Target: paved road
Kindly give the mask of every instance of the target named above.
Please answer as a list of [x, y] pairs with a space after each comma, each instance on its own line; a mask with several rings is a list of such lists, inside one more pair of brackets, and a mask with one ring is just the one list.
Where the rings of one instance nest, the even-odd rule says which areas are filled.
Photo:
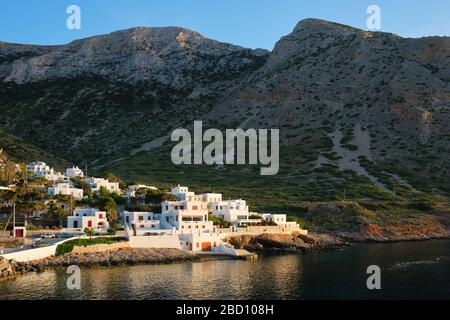
[[[0, 249], [0, 254], [8, 254], [28, 250], [33, 248], [32, 245], [26, 245], [22, 246], [14, 248], [10, 248]], [[41, 241], [49, 244], [52, 245], [56, 243], [65, 240], [63, 239], [44, 239], [46, 240], [43, 240]]]

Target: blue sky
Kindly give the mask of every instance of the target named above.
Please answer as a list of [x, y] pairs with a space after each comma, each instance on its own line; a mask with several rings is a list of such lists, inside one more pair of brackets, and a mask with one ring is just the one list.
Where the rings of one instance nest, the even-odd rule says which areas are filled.
[[[450, 0], [338, 0], [165, 0], [41, 0], [37, 1], [21, 0], [13, 1], [1, 1], [0, 8], [0, 41], [35, 44], [63, 44], [77, 39], [137, 26], [180, 26], [197, 31], [210, 38], [247, 47], [272, 49], [275, 43], [281, 37], [291, 32], [299, 20], [306, 18], [321, 18], [365, 29], [367, 17], [366, 10], [369, 5], [375, 4], [380, 6], [382, 14], [382, 31], [395, 33], [407, 37], [417, 37], [433, 35], [450, 35]], [[72, 4], [80, 6], [82, 14], [82, 30], [67, 30], [66, 25], [67, 14], [65, 9]]]

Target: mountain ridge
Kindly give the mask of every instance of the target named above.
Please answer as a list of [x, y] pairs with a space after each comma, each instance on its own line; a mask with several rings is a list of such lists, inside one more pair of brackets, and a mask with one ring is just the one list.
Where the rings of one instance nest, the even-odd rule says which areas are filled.
[[[194, 120], [204, 120], [205, 127], [226, 128], [279, 128], [281, 132], [281, 171], [268, 185], [271, 189], [289, 185], [287, 193], [294, 198], [307, 196], [298, 189], [307, 188], [315, 199], [360, 193], [366, 196], [391, 197], [395, 192], [411, 197], [418, 192], [446, 194], [450, 191], [446, 182], [450, 167], [450, 37], [402, 38], [393, 34], [367, 31], [318, 19], [308, 19], [299, 22], [290, 34], [281, 38], [271, 52], [257, 49], [248, 49], [208, 39], [195, 32], [171, 27], [154, 30], [136, 28], [77, 41], [51, 52], [4, 49], [0, 44], [0, 127], [44, 149], [82, 165], [87, 164], [122, 174], [127, 179], [141, 178], [153, 181], [201, 183], [210, 175], [223, 184], [228, 182], [255, 188], [266, 185], [268, 181], [256, 176], [252, 168], [177, 167], [170, 163], [170, 144], [167, 140], [148, 150], [142, 146], [170, 135], [171, 131], [179, 127], [190, 128]], [[366, 184], [371, 186], [366, 193], [360, 191]], [[28, 56], [45, 52], [40, 57]]]

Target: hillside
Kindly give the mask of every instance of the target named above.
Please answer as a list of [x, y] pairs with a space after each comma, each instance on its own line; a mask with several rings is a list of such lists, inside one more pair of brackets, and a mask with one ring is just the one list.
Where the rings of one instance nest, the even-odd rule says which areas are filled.
[[46, 162], [51, 165], [57, 168], [62, 169], [72, 164], [65, 160], [51, 154], [26, 142], [21, 139], [9, 134], [7, 134], [0, 130], [0, 149], [2, 149], [3, 153], [7, 155], [9, 159], [17, 163], [22, 162], [27, 163], [39, 159]]
[[[392, 34], [368, 32], [321, 20], [308, 19], [300, 22], [290, 34], [280, 39], [272, 52], [248, 49], [207, 39], [195, 32], [180, 28], [137, 28], [77, 41], [63, 46], [31, 46], [0, 43], [0, 127], [49, 152], [81, 165], [87, 164], [99, 172], [112, 171], [125, 179], [147, 181], [158, 184], [185, 183], [200, 190], [223, 189], [227, 196], [249, 198], [251, 204], [266, 209], [291, 207], [295, 211], [299, 202], [342, 199], [372, 199], [415, 198], [421, 193], [442, 197], [449, 196], [450, 138], [450, 38], [405, 39]], [[194, 120], [204, 120], [206, 126], [218, 128], [277, 128], [281, 129], [280, 174], [272, 177], [260, 177], [259, 166], [228, 166], [224, 167], [188, 166], [176, 167], [170, 161], [171, 144], [166, 140], [175, 127], [191, 127]]]

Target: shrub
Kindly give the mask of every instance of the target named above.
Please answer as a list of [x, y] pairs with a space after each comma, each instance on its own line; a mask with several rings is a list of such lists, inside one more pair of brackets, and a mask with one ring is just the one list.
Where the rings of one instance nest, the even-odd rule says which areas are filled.
[[213, 222], [213, 225], [218, 226], [221, 228], [228, 228], [232, 225], [231, 224], [223, 219], [223, 218], [212, 215], [209, 215], [208, 220]]
[[306, 222], [302, 219], [298, 217], [292, 216], [288, 216], [286, 220], [288, 221], [286, 222], [295, 222], [299, 225], [301, 229], [304, 229], [306, 225]]
[[432, 211], [436, 209], [436, 205], [433, 200], [426, 198], [421, 198], [411, 202], [408, 206], [410, 208], [415, 210], [424, 211]]

